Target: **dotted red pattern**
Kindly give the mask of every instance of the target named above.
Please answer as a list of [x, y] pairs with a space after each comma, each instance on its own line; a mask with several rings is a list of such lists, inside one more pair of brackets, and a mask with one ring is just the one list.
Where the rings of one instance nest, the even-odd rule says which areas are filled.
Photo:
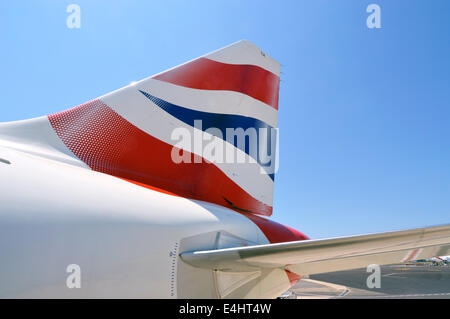
[[125, 153], [128, 138], [132, 133], [132, 128], [127, 125], [113, 125], [113, 123], [121, 123], [121, 117], [98, 99], [86, 103], [72, 109], [56, 114], [49, 116], [50, 122], [57, 134], [70, 150], [81, 160], [94, 170], [99, 171], [113, 175], [120, 167], [119, 165], [121, 156]]

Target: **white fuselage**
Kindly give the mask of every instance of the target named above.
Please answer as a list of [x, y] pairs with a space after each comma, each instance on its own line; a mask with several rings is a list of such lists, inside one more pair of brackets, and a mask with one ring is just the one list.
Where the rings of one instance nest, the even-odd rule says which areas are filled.
[[[217, 273], [211, 270], [198, 269], [185, 264], [179, 257], [180, 252], [193, 250], [231, 247], [268, 243], [268, 239], [254, 223], [241, 214], [220, 206], [171, 195], [138, 186], [118, 178], [73, 165], [0, 146], [0, 157], [10, 163], [0, 162], [0, 297], [19, 297], [100, 298], [115, 297], [160, 298], [275, 297], [289, 288], [289, 281], [283, 270], [277, 269], [268, 273], [261, 270], [246, 274]], [[80, 266], [81, 288], [70, 288], [67, 282], [71, 272], [67, 272], [69, 264]], [[240, 292], [235, 282], [247, 283], [252, 280], [253, 284]]]

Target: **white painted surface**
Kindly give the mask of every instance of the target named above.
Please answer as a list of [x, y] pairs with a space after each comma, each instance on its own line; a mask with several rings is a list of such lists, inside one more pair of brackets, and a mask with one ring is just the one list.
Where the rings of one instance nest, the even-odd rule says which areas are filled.
[[[223, 231], [256, 243], [267, 243], [267, 239], [255, 225], [242, 215], [220, 206], [169, 195], [146, 189], [108, 175], [0, 147], [0, 157], [8, 160], [11, 164], [0, 164], [0, 258], [1, 262], [0, 279], [0, 297], [126, 297], [169, 298], [170, 294], [171, 259], [169, 255], [175, 244], [186, 237], [199, 235], [203, 233]], [[82, 271], [82, 289], [68, 289], [65, 285], [67, 274], [65, 270], [68, 264], [78, 264]]]

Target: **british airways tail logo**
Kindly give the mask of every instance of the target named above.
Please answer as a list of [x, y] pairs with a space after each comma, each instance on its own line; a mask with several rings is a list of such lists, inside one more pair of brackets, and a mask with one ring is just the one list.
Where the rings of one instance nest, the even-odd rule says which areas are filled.
[[[273, 180], [278, 167], [276, 161], [278, 129], [274, 128], [261, 120], [245, 116], [233, 114], [214, 113], [195, 110], [176, 105], [141, 90], [139, 90], [142, 94], [156, 105], [169, 114], [186, 124], [203, 132], [204, 136], [201, 140], [202, 146], [197, 145], [199, 141], [192, 138], [190, 131], [181, 127], [173, 131], [172, 137], [178, 141], [176, 147], [183, 149], [195, 149], [197, 154], [201, 151], [203, 158], [210, 162], [231, 163], [258, 163], [262, 169], [262, 173], [266, 174]], [[184, 162], [193, 160], [175, 152], [174, 162]], [[230, 149], [227, 144], [241, 151], [231, 154]], [[209, 143], [203, 146], [205, 140]]]

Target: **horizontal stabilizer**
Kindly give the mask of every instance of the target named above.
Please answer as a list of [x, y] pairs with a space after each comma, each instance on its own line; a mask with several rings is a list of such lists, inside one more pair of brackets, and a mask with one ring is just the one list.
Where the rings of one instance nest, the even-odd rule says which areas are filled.
[[297, 274], [304, 275], [359, 268], [374, 264], [381, 265], [398, 263], [444, 255], [448, 255], [450, 251], [450, 225], [421, 228], [409, 230], [315, 240], [309, 240], [272, 244], [203, 251], [186, 252], [181, 254], [182, 259], [189, 264], [197, 267], [229, 271], [247, 271], [257, 268], [283, 268]]

